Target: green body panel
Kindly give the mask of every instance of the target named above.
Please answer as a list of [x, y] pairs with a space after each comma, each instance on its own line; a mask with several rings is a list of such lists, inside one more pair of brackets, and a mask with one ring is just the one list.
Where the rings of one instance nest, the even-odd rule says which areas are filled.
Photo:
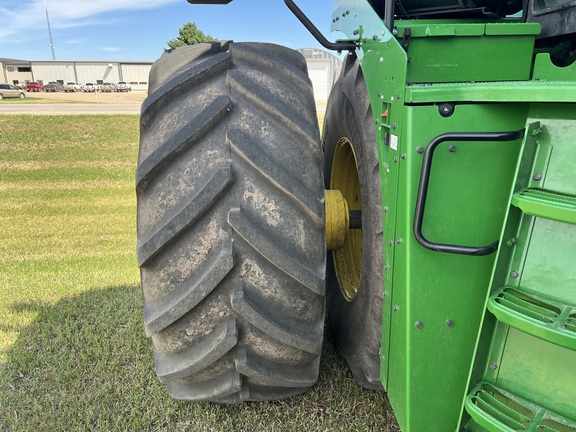
[[[417, 243], [412, 231], [415, 204], [423, 157], [416, 151], [419, 146], [425, 147], [434, 137], [447, 132], [487, 132], [521, 129], [524, 123], [526, 113], [521, 106], [477, 104], [461, 106], [451, 118], [442, 118], [436, 106], [419, 106], [407, 107], [405, 140], [399, 151], [406, 151], [406, 159], [401, 159], [396, 236], [403, 241], [396, 245], [392, 302], [399, 307], [391, 315], [391, 348], [388, 393], [400, 423], [405, 430], [455, 430], [460, 412], [453, 408], [460, 405], [467, 388], [467, 378], [483, 309], [485, 295], [494, 261], [494, 255], [481, 257], [447, 254], [427, 250]], [[511, 182], [520, 145], [519, 141], [505, 143], [447, 142], [439, 147], [433, 163], [423, 228], [425, 236], [432, 241], [453, 244], [479, 246], [490, 244], [499, 237], [509, 191], [500, 187]], [[448, 151], [451, 144], [457, 148], [455, 152]], [[403, 401], [400, 407], [395, 403], [398, 399]], [[416, 328], [417, 322], [423, 323], [421, 328]]]
[[[534, 46], [534, 39], [540, 28], [539, 24], [497, 23], [482, 23], [478, 22], [464, 23], [443, 22], [422, 20], [405, 20], [397, 22], [397, 35], [409, 44], [409, 62], [407, 66], [407, 81], [413, 83], [429, 83], [452, 82], [525, 80], [529, 78], [532, 63], [531, 56]], [[410, 29], [410, 38], [407, 42], [404, 37], [408, 28]], [[507, 46], [504, 51], [501, 46]]]
[[[412, 85], [406, 89], [406, 102], [411, 103], [434, 103], [446, 101], [451, 102], [471, 102], [475, 101], [490, 102], [547, 102], [552, 100], [558, 102], [576, 102], [576, 88], [573, 81], [513, 81], [509, 82], [458, 83], [437, 84], [433, 86], [427, 85]], [[573, 75], [576, 77], [576, 70]]]
[[[511, 190], [510, 204], [501, 239], [505, 247], [500, 248], [487, 300], [487, 309], [470, 381], [472, 387], [488, 383], [508, 392], [535, 416], [530, 425], [536, 430], [576, 430], [576, 290], [576, 267], [573, 262], [576, 249], [576, 221], [572, 216], [576, 208], [576, 177], [574, 171], [576, 156], [576, 104], [532, 104], [527, 121], [529, 127], [517, 168], [516, 181]], [[474, 389], [467, 399], [463, 422], [469, 430], [502, 430], [500, 424], [487, 414], [493, 407], [480, 406], [474, 396]], [[555, 426], [551, 429], [536, 429], [539, 422], [535, 412], [547, 412], [542, 421], [546, 422], [547, 417], [554, 416], [555, 422], [566, 427]], [[527, 190], [534, 191], [539, 201], [534, 205], [534, 197], [527, 198], [520, 196]], [[482, 334], [493, 336], [489, 342], [482, 339]]]
[[[562, 69], [553, 65], [546, 52], [534, 57], [534, 40], [540, 26], [510, 21], [396, 20], [393, 35], [365, 0], [340, 0], [335, 9], [332, 28], [361, 43], [358, 52], [371, 101], [379, 153], [383, 203], [384, 288], [381, 361], [381, 379], [403, 431], [459, 431], [463, 426], [472, 431], [498, 430], [572, 431], [576, 416], [576, 360], [574, 352], [576, 329], [576, 284], [574, 210], [576, 199], [576, 64]], [[526, 129], [525, 139], [505, 142], [443, 142], [434, 153], [422, 232], [432, 242], [482, 247], [500, 239], [498, 252], [484, 257], [450, 254], [428, 250], [418, 243], [412, 230], [424, 151], [433, 138], [448, 132], [505, 132]], [[520, 427], [502, 425], [501, 416], [526, 417]], [[438, 104], [455, 103], [454, 112], [448, 117], [441, 116]]]

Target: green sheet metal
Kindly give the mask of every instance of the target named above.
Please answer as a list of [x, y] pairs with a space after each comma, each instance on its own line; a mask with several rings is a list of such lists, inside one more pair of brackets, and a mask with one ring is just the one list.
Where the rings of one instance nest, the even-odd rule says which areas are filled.
[[[573, 142], [575, 121], [576, 79], [572, 68], [559, 69], [541, 54], [534, 67], [534, 40], [540, 25], [520, 23], [514, 20], [395, 20], [395, 29], [388, 30], [367, 0], [339, 0], [335, 9], [332, 28], [359, 42], [358, 52], [371, 101], [378, 149], [383, 202], [384, 293], [380, 376], [403, 432], [452, 432], [464, 427], [471, 431], [508, 430], [497, 421], [488, 420], [486, 428], [475, 422], [464, 408], [465, 402], [475, 397], [471, 391], [489, 386], [522, 406], [541, 406], [531, 424], [540, 431], [552, 431], [558, 416], [561, 427], [574, 419], [574, 406], [565, 389], [576, 387], [573, 377], [562, 384], [560, 367], [550, 355], [575, 364], [572, 352], [574, 295], [564, 287], [552, 286], [555, 275], [576, 280], [576, 275], [562, 267], [573, 261], [573, 253], [555, 254], [556, 266], [543, 258], [555, 247], [564, 252], [572, 240], [563, 225], [572, 218], [564, 208], [552, 210], [558, 220], [534, 223], [534, 218], [544, 212], [542, 202], [529, 202], [533, 216], [510, 204], [513, 195], [517, 206], [526, 206], [527, 199], [521, 195], [528, 188], [550, 191], [571, 197], [576, 195], [573, 171], [563, 169], [561, 161], [576, 161], [576, 146], [555, 144]], [[501, 239], [497, 254], [479, 257], [441, 253], [424, 248], [414, 239], [413, 226], [416, 197], [422, 169], [422, 153], [434, 138], [449, 132], [500, 132], [526, 129], [526, 139], [509, 142], [445, 142], [437, 148], [432, 165], [428, 197], [424, 215], [423, 232], [430, 241], [479, 247]], [[499, 402], [485, 408], [489, 416], [515, 414]], [[548, 224], [562, 224], [548, 242], [539, 238], [552, 228]], [[530, 321], [553, 315], [552, 324], [533, 326]], [[524, 362], [519, 360], [531, 344], [539, 349]], [[439, 108], [442, 103], [455, 104], [448, 115]], [[494, 310], [502, 319], [486, 309], [491, 294]], [[535, 247], [521, 246], [522, 239], [531, 239]], [[531, 331], [521, 331], [512, 325], [516, 319], [518, 328], [530, 326]], [[546, 294], [533, 287], [546, 283]], [[533, 374], [541, 373], [542, 377], [534, 381]], [[546, 360], [556, 365], [551, 371]], [[531, 381], [539, 383], [530, 391]], [[517, 165], [525, 168], [517, 174]], [[513, 269], [520, 277], [511, 277]]]
[[576, 87], [573, 81], [512, 81], [506, 82], [464, 83], [456, 83], [425, 85], [414, 85], [407, 88], [406, 95], [407, 102], [414, 103], [459, 102], [546, 102], [551, 100], [562, 102], [576, 102]]
[[[532, 104], [527, 121], [529, 128], [518, 164], [515, 183], [510, 196], [510, 205], [500, 243], [507, 245], [499, 250], [491, 286], [491, 290], [470, 382], [472, 386], [481, 386], [485, 383], [496, 386], [534, 414], [539, 413], [542, 417], [535, 417], [520, 430], [557, 431], [576, 431], [576, 401], [573, 394], [576, 383], [576, 305], [574, 253], [576, 249], [576, 227], [572, 212], [574, 203], [573, 196], [576, 186], [574, 163], [576, 152], [573, 139], [576, 133], [576, 106], [572, 104], [548, 104]], [[468, 395], [463, 422], [468, 430], [514, 430], [511, 422], [505, 429], [498, 414], [473, 402], [478, 387]]]

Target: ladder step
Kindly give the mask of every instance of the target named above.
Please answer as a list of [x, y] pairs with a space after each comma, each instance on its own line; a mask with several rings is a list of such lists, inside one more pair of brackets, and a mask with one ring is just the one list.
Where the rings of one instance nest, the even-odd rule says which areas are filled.
[[513, 194], [511, 202], [515, 206], [519, 208], [525, 213], [529, 215], [572, 224], [576, 224], [576, 197], [570, 195], [562, 194], [542, 189], [530, 188], [517, 193]]
[[535, 431], [542, 432], [576, 432], [576, 422], [561, 416], [553, 412], [517, 396], [505, 390], [482, 381], [466, 398], [465, 407], [475, 423], [491, 432]]
[[524, 293], [514, 288], [504, 287], [491, 296], [487, 307], [496, 317], [500, 321], [519, 330], [555, 344], [576, 351], [576, 306], [564, 304], [539, 296]]

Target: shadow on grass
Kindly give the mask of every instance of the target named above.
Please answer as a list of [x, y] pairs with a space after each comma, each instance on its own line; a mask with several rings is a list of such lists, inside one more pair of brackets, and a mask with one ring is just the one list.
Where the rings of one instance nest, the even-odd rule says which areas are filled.
[[140, 288], [136, 285], [93, 290], [52, 304], [24, 303], [12, 305], [16, 311], [34, 312], [36, 319], [21, 332], [17, 341], [9, 350], [6, 363], [0, 366], [0, 431], [106, 430], [149, 431], [168, 430], [213, 431], [323, 431], [327, 430], [358, 431], [399, 431], [384, 393], [365, 390], [356, 385], [345, 363], [338, 355], [328, 335], [325, 342], [319, 383], [304, 395], [281, 401], [266, 403], [249, 403], [237, 406], [226, 406], [209, 403], [189, 404], [172, 400], [155, 375], [151, 345], [143, 331]]

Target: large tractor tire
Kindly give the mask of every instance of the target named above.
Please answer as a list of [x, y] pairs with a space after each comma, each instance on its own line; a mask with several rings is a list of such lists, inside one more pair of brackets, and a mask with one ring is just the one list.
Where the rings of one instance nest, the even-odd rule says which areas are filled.
[[364, 387], [378, 390], [382, 389], [379, 377], [379, 358], [381, 339], [383, 288], [382, 210], [381, 187], [373, 118], [368, 95], [361, 69], [355, 56], [349, 55], [346, 59], [339, 78], [331, 92], [325, 118], [323, 137], [325, 188], [333, 190], [340, 190], [351, 211], [361, 211], [361, 229], [353, 229], [348, 232], [343, 247], [329, 253], [327, 265], [327, 304], [330, 329], [337, 348], [348, 364], [356, 380]]
[[305, 60], [298, 52], [272, 44], [218, 42], [178, 48], [164, 53], [151, 70], [149, 96], [142, 106], [141, 135], [136, 184], [138, 204], [138, 255], [143, 293], [145, 331], [152, 340], [157, 375], [175, 399], [193, 401], [206, 400], [224, 403], [238, 403], [251, 400], [275, 400], [302, 393], [316, 383], [323, 339], [325, 276], [324, 193], [322, 181], [322, 156], [314, 98]]

